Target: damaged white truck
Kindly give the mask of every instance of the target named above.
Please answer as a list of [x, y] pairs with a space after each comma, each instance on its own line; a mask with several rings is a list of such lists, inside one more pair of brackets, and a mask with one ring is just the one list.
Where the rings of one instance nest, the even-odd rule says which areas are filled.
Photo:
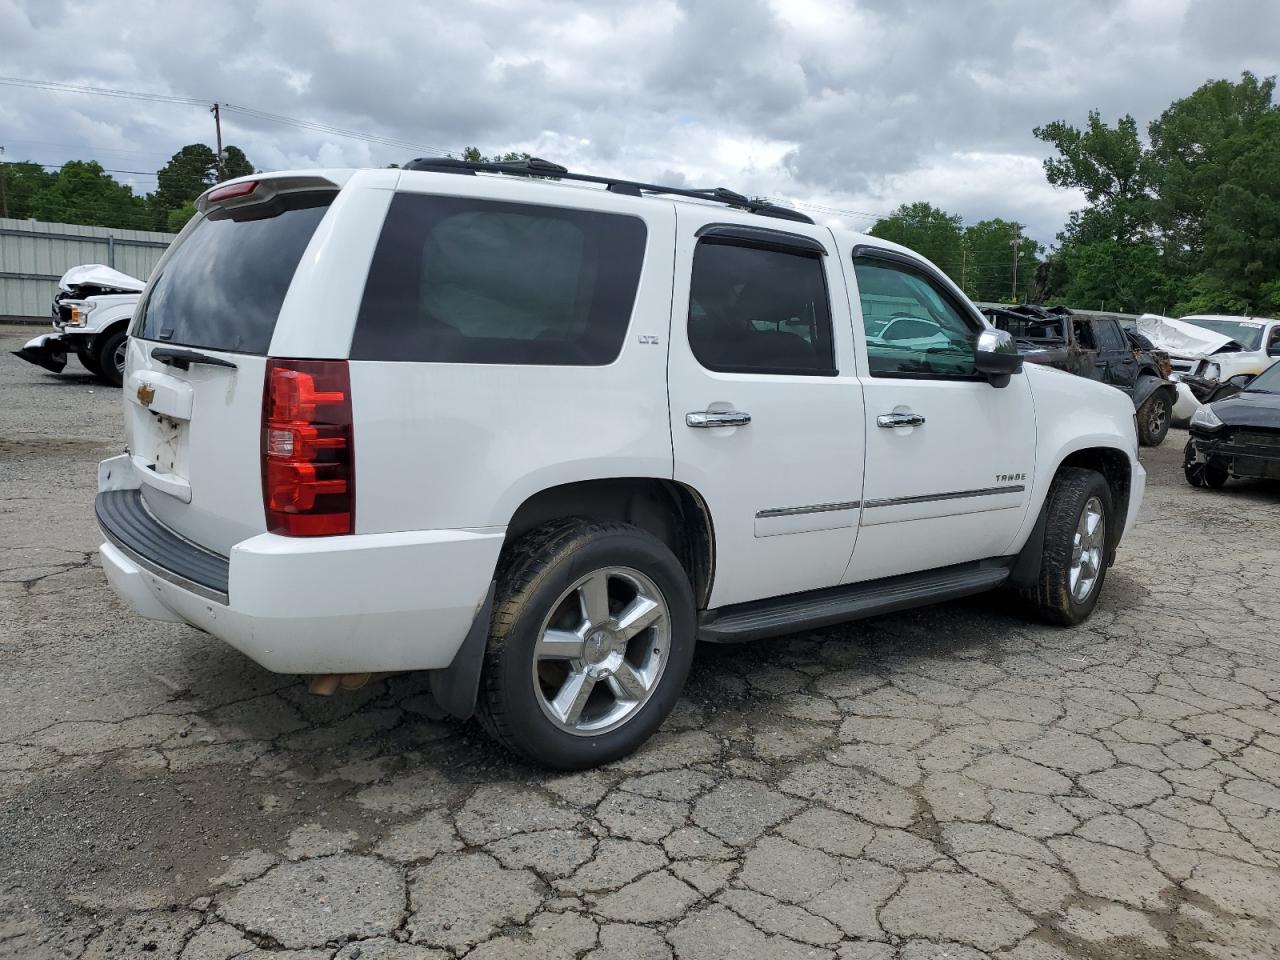
[[52, 305], [54, 334], [45, 334], [31, 340], [14, 354], [55, 374], [65, 370], [69, 353], [75, 353], [84, 367], [100, 379], [116, 387], [122, 384], [129, 323], [145, 282], [100, 264], [88, 264], [71, 268], [62, 277]]
[[1280, 360], [1280, 320], [1271, 318], [1215, 315], [1194, 315], [1176, 319], [1145, 313], [1137, 319], [1136, 330], [1156, 347], [1169, 353], [1174, 371], [1170, 378], [1178, 383], [1178, 398], [1173, 411], [1174, 424], [1185, 425], [1200, 406], [1237, 394], [1255, 377]]

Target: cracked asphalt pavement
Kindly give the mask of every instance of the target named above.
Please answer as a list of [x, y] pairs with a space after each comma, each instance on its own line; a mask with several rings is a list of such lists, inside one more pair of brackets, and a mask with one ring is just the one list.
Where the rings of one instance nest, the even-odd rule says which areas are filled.
[[138, 619], [111, 595], [97, 562], [92, 502], [96, 461], [121, 449], [119, 394], [78, 372], [52, 377], [8, 355], [31, 329], [0, 329], [0, 941], [0, 957], [363, 960], [534, 958], [810, 958], [814, 960], [1053, 960], [1066, 957], [1247, 958], [1280, 955], [1280, 486], [1232, 482], [1225, 491], [1192, 490], [1180, 477], [1181, 432], [1145, 455], [1151, 477], [1140, 526], [1127, 538], [1094, 618], [1075, 630], [1028, 625], [995, 595], [745, 647], [701, 649], [686, 696], [658, 736], [639, 754], [600, 771], [555, 776], [514, 763], [473, 726], [437, 718], [418, 675], [397, 676], [330, 699], [312, 699], [297, 678], [270, 674], [196, 630]]

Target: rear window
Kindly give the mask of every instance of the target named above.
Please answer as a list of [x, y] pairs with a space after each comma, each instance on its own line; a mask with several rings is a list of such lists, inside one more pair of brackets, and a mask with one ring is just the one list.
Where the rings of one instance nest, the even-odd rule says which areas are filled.
[[216, 210], [203, 218], [171, 254], [139, 310], [134, 335], [149, 340], [235, 352], [267, 354], [282, 302], [304, 251], [335, 193], [282, 194], [269, 202], [231, 210]]
[[351, 350], [351, 358], [359, 360], [554, 365], [604, 365], [618, 357], [633, 307], [644, 253], [646, 229], [642, 220], [629, 216], [533, 205], [401, 193], [394, 198], [371, 264]]

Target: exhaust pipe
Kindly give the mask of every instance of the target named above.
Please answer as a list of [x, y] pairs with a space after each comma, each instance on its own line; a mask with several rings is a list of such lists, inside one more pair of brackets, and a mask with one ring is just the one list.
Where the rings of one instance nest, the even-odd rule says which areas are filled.
[[350, 673], [346, 674], [328, 674], [314, 675], [309, 679], [308, 692], [315, 696], [325, 697], [332, 696], [340, 686], [343, 690], [350, 691], [358, 690], [367, 684], [374, 675], [370, 673]]

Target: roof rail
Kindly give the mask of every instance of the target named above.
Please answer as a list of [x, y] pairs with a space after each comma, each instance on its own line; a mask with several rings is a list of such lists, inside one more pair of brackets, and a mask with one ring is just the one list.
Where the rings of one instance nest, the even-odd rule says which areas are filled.
[[477, 162], [448, 157], [433, 157], [413, 159], [403, 166], [403, 170], [473, 175], [479, 172], [604, 184], [609, 192], [633, 196], [656, 194], [681, 196], [721, 203], [759, 215], [806, 223], [814, 223], [810, 217], [802, 213], [761, 200], [753, 199], [722, 187], [702, 189], [676, 187], [570, 172], [563, 166], [538, 158], [507, 162]]

